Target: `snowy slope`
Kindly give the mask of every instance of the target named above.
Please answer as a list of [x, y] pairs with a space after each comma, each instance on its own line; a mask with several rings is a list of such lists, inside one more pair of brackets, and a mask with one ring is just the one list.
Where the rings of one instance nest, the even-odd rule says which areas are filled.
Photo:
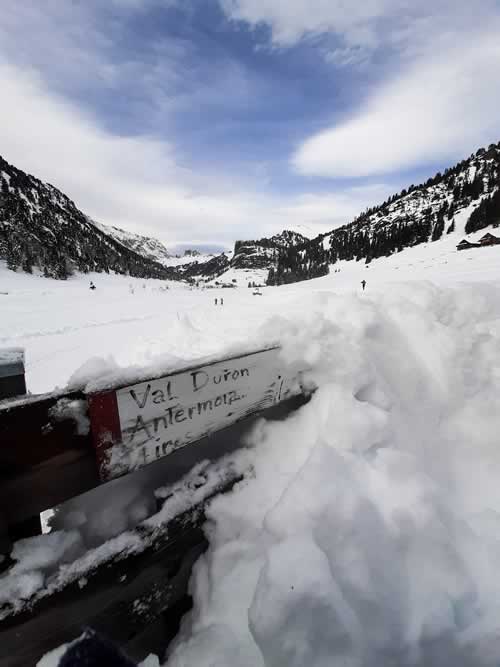
[[113, 238], [121, 244], [143, 256], [168, 266], [171, 256], [165, 246], [158, 240], [154, 238], [132, 233], [116, 227], [103, 225], [92, 221], [96, 226], [109, 236]]
[[132, 233], [116, 227], [104, 225], [93, 221], [91, 222], [105, 233], [126, 247], [145, 257], [169, 267], [174, 267], [183, 266], [187, 264], [203, 264], [207, 262], [215, 256], [214, 254], [209, 254], [192, 251], [187, 251], [183, 256], [173, 255], [162, 242], [155, 238]]
[[[438, 244], [445, 242], [448, 234], [460, 228], [462, 234], [472, 231], [467, 224], [476, 208], [480, 214], [472, 227], [474, 231], [500, 225], [500, 145], [492, 144], [487, 150], [481, 149], [469, 158], [435, 176], [419, 186], [412, 185], [379, 206], [367, 210], [351, 223], [345, 225], [295, 248], [295, 252], [285, 252], [279, 259], [276, 269], [270, 272], [270, 283], [275, 284], [294, 282], [327, 274], [329, 266], [343, 260], [359, 259], [368, 262], [380, 257], [387, 257], [407, 248], [432, 241]], [[484, 202], [489, 202], [488, 211], [483, 210]]]
[[211, 260], [216, 256], [212, 253], [207, 254], [205, 253], [200, 253], [195, 256], [190, 255], [176, 256], [169, 256], [168, 260], [164, 263], [169, 266], [183, 266], [187, 264], [195, 264], [193, 263], [203, 264]]
[[144, 277], [173, 278], [173, 273], [156, 261], [155, 257], [139, 253], [132, 243], [126, 244], [106, 228], [95, 223], [78, 208], [69, 198], [56, 188], [13, 166], [0, 157], [0, 259], [5, 259], [9, 269], [40, 273], [47, 277], [65, 279], [74, 272], [114, 272]]

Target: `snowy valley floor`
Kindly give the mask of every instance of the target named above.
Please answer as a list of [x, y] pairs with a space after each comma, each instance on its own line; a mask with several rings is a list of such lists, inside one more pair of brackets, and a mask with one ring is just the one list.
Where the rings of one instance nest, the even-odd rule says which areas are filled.
[[[97, 357], [119, 366], [171, 365], [226, 351], [231, 347], [246, 348], [269, 342], [277, 335], [261, 326], [273, 315], [306, 315], [312, 297], [323, 291], [369, 299], [395, 291], [397, 282], [430, 281], [438, 285], [459, 287], [460, 283], [500, 281], [500, 246], [460, 252], [455, 251], [457, 237], [413, 248], [387, 258], [376, 260], [367, 268], [363, 262], [338, 262], [328, 277], [277, 288], [264, 288], [262, 297], [252, 295], [253, 290], [244, 286], [234, 289], [191, 290], [169, 282], [170, 290], [165, 290], [166, 283], [153, 280], [146, 281], [102, 274], [81, 275], [64, 282], [8, 271], [0, 260], [0, 346], [21, 346], [26, 348], [26, 373], [28, 389], [35, 393], [52, 390], [55, 386], [65, 386], [78, 368]], [[241, 272], [240, 284], [245, 285], [255, 274]], [[225, 306], [214, 306], [214, 299], [223, 297]], [[362, 296], [360, 282], [367, 280], [367, 291]], [[94, 293], [88, 290], [90, 279], [98, 286]], [[93, 374], [90, 365], [86, 372]]]
[[[318, 390], [310, 402], [283, 423], [261, 423], [252, 435], [248, 450], [238, 456], [250, 458], [256, 472], [229, 495], [213, 501], [207, 526], [211, 549], [196, 564], [191, 585], [195, 603], [165, 661], [169, 667], [285, 667], [493, 666], [500, 662], [500, 397], [500, 247], [454, 254], [441, 245], [438, 250], [417, 248], [365, 268], [362, 263], [340, 264], [341, 272], [312, 282], [264, 291], [263, 297], [254, 297], [248, 289], [193, 291], [176, 288], [158, 292], [159, 283], [92, 276], [98, 287], [94, 294], [79, 277], [66, 284], [0, 272], [1, 296], [0, 344], [27, 346], [28, 384], [34, 392], [64, 384], [89, 357], [110, 357], [105, 364], [168, 364], [245, 345], [280, 341], [285, 359], [306, 362]], [[81, 378], [100, 368], [96, 360], [79, 373]], [[365, 294], [358, 287], [363, 277], [369, 282]], [[212, 300], [224, 296], [224, 306], [215, 307]]]

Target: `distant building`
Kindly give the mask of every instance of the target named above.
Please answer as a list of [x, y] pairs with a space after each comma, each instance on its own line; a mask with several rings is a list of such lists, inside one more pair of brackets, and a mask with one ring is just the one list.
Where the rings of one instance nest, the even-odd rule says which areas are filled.
[[463, 250], [467, 249], [480, 247], [480, 244], [476, 243], [472, 243], [468, 241], [464, 238], [457, 246], [457, 250]]
[[479, 241], [480, 246], [485, 246], [496, 245], [500, 244], [500, 238], [495, 236], [490, 233], [486, 233]]
[[462, 240], [457, 246], [457, 250], [463, 250], [473, 248], [496, 245], [500, 245], [500, 238], [495, 236], [491, 233], [487, 233], [476, 243], [472, 243], [465, 239]]

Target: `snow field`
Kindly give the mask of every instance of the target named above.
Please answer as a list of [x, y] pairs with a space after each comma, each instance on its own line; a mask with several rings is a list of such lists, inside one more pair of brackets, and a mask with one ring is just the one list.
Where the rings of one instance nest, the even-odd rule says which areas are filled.
[[[101, 374], [103, 368], [138, 366], [172, 366], [211, 354], [224, 353], [232, 345], [248, 348], [260, 325], [275, 306], [264, 302], [262, 297], [253, 297], [251, 289], [221, 289], [191, 290], [185, 285], [152, 280], [146, 281], [100, 274], [74, 277], [66, 283], [2, 270], [0, 265], [0, 291], [9, 292], [0, 296], [0, 347], [26, 347], [26, 378], [29, 391], [39, 393], [65, 386], [76, 371], [85, 364], [87, 374]], [[91, 279], [98, 288], [93, 292], [88, 288]], [[219, 305], [222, 296], [225, 305]]]
[[[236, 289], [190, 289], [183, 284], [153, 280], [144, 280], [104, 274], [78, 275], [65, 282], [8, 271], [0, 260], [0, 347], [26, 347], [26, 378], [29, 391], [38, 393], [65, 386], [73, 375], [84, 364], [88, 364], [86, 374], [99, 374], [103, 367], [173, 366], [209, 355], [224, 353], [230, 348], [243, 349], [273, 342], [276, 337], [270, 332], [271, 341], [264, 338], [260, 328], [272, 314], [302, 311], [304, 290], [311, 293], [333, 290], [338, 293], [359, 293], [362, 279], [367, 281], [367, 294], [392, 289], [389, 285], [396, 282], [429, 280], [439, 285], [454, 286], [461, 282], [500, 281], [500, 246], [457, 252], [455, 246], [463, 236], [459, 219], [456, 231], [438, 242], [414, 247], [389, 257], [375, 260], [367, 267], [363, 261], [341, 262], [334, 265], [329, 276], [278, 288], [262, 288], [263, 296], [254, 296], [247, 286], [249, 280], [262, 281], [259, 272], [233, 271], [240, 286]], [[91, 280], [97, 285], [95, 292], [87, 289]], [[214, 298], [220, 299], [216, 308]], [[470, 239], [483, 235], [479, 232]], [[221, 296], [225, 306], [220, 306]]]
[[268, 324], [281, 332], [286, 358], [306, 360], [312, 365], [311, 376], [319, 388], [311, 402], [283, 423], [262, 423], [252, 436], [255, 477], [212, 503], [207, 529], [211, 547], [196, 565], [192, 583], [195, 606], [167, 660], [168, 667], [184, 667], [197, 664], [239, 667], [421, 665], [497, 665], [500, 651], [498, 628], [500, 585], [497, 575], [500, 558], [499, 426], [500, 290], [490, 284], [450, 291], [424, 283], [395, 287], [390, 294], [366, 298], [323, 294], [313, 299], [303, 316]]

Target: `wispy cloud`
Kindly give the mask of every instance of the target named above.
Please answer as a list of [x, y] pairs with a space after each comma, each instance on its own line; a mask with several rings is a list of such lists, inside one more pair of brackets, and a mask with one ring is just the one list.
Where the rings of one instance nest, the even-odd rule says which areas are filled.
[[233, 20], [243, 22], [253, 27], [265, 24], [269, 27], [273, 44], [284, 48], [293, 46], [302, 40], [315, 37], [333, 35], [339, 40], [339, 51], [345, 50], [362, 51], [372, 53], [381, 48], [394, 47], [401, 52], [414, 52], [429, 44], [435, 35], [465, 31], [478, 22], [486, 21], [499, 10], [497, 0], [482, 0], [480, 12], [466, 0], [422, 0], [415, 2], [408, 0], [366, 0], [362, 2], [348, 3], [344, 0], [289, 0], [285, 1], [267, 0], [219, 0], [227, 15]]
[[470, 41], [442, 51], [438, 47], [432, 56], [419, 60], [397, 77], [383, 85], [362, 108], [344, 121], [309, 138], [301, 145], [293, 157], [293, 165], [302, 174], [327, 176], [340, 178], [379, 175], [434, 162], [446, 162], [466, 155], [479, 146], [492, 141], [497, 141], [500, 136], [500, 117], [497, 111], [500, 104], [500, 30], [493, 28], [476, 35]]
[[455, 159], [500, 136], [500, 121], [497, 111], [500, 100], [500, 6], [496, 0], [483, 0], [479, 8], [464, 0], [427, 0], [416, 3], [405, 0], [374, 0], [346, 5], [343, 0], [290, 0], [285, 3], [272, 0], [220, 0], [229, 16], [251, 26], [268, 25], [272, 44], [287, 49], [312, 37], [323, 38], [322, 48], [325, 58], [334, 68], [371, 66], [377, 69], [376, 86], [369, 80], [358, 94], [353, 94], [351, 108], [335, 113], [335, 118], [321, 130], [306, 138], [292, 155], [291, 164], [301, 175], [337, 178], [365, 177], [395, 172]]
[[225, 174], [202, 174], [179, 166], [173, 146], [152, 137], [116, 136], [98, 126], [94, 119], [63, 99], [48, 91], [40, 76], [3, 64], [0, 68], [0, 84], [3, 94], [3, 103], [0, 108], [1, 153], [17, 165], [58, 186], [76, 201], [88, 214], [102, 222], [157, 236], [169, 243], [188, 241], [203, 243], [217, 242], [229, 245], [235, 238], [258, 237], [274, 233], [283, 228], [305, 225], [314, 233], [325, 231], [352, 218], [359, 210], [389, 191], [385, 187], [379, 191], [354, 189], [335, 195], [303, 194], [287, 197], [263, 193], [247, 187]]
[[[227, 17], [254, 26], [266, 23], [271, 42], [281, 50], [257, 52], [254, 48], [263, 38], [211, 14], [214, 24], [190, 23], [200, 4], [190, 3], [190, 13], [179, 14], [179, 0], [122, 0], [69, 3], [47, 0], [39, 3], [8, 3], [0, 15], [0, 153], [14, 164], [63, 189], [87, 214], [105, 223], [156, 236], [171, 244], [189, 242], [230, 244], [234, 239], [265, 236], [290, 226], [318, 234], [348, 221], [367, 206], [378, 202], [403, 183], [396, 175], [390, 188], [377, 178], [355, 189], [348, 183], [327, 185], [318, 176], [339, 179], [392, 172], [469, 151], [497, 130], [498, 50], [492, 0], [484, 0], [484, 22], [469, 16], [464, 3], [457, 0], [452, 21], [446, 22], [452, 1], [412, 3], [406, 0], [371, 0], [346, 9], [342, 0], [315, 0], [312, 11], [310, 0], [223, 0]], [[376, 88], [370, 79], [361, 96], [353, 95], [350, 80], [334, 74], [347, 68], [371, 67], [385, 48], [398, 54], [397, 60], [383, 66]], [[323, 89], [334, 85], [350, 87], [342, 108], [321, 108]], [[161, 11], [177, 2], [176, 16], [189, 28], [174, 35], [157, 26], [155, 19], [171, 19]], [[251, 34], [252, 38], [244, 56], [240, 43]], [[285, 61], [286, 51], [298, 44], [299, 48]], [[319, 76], [308, 74], [319, 63]], [[308, 44], [305, 62], [300, 46]], [[309, 102], [309, 93], [319, 96]]]

